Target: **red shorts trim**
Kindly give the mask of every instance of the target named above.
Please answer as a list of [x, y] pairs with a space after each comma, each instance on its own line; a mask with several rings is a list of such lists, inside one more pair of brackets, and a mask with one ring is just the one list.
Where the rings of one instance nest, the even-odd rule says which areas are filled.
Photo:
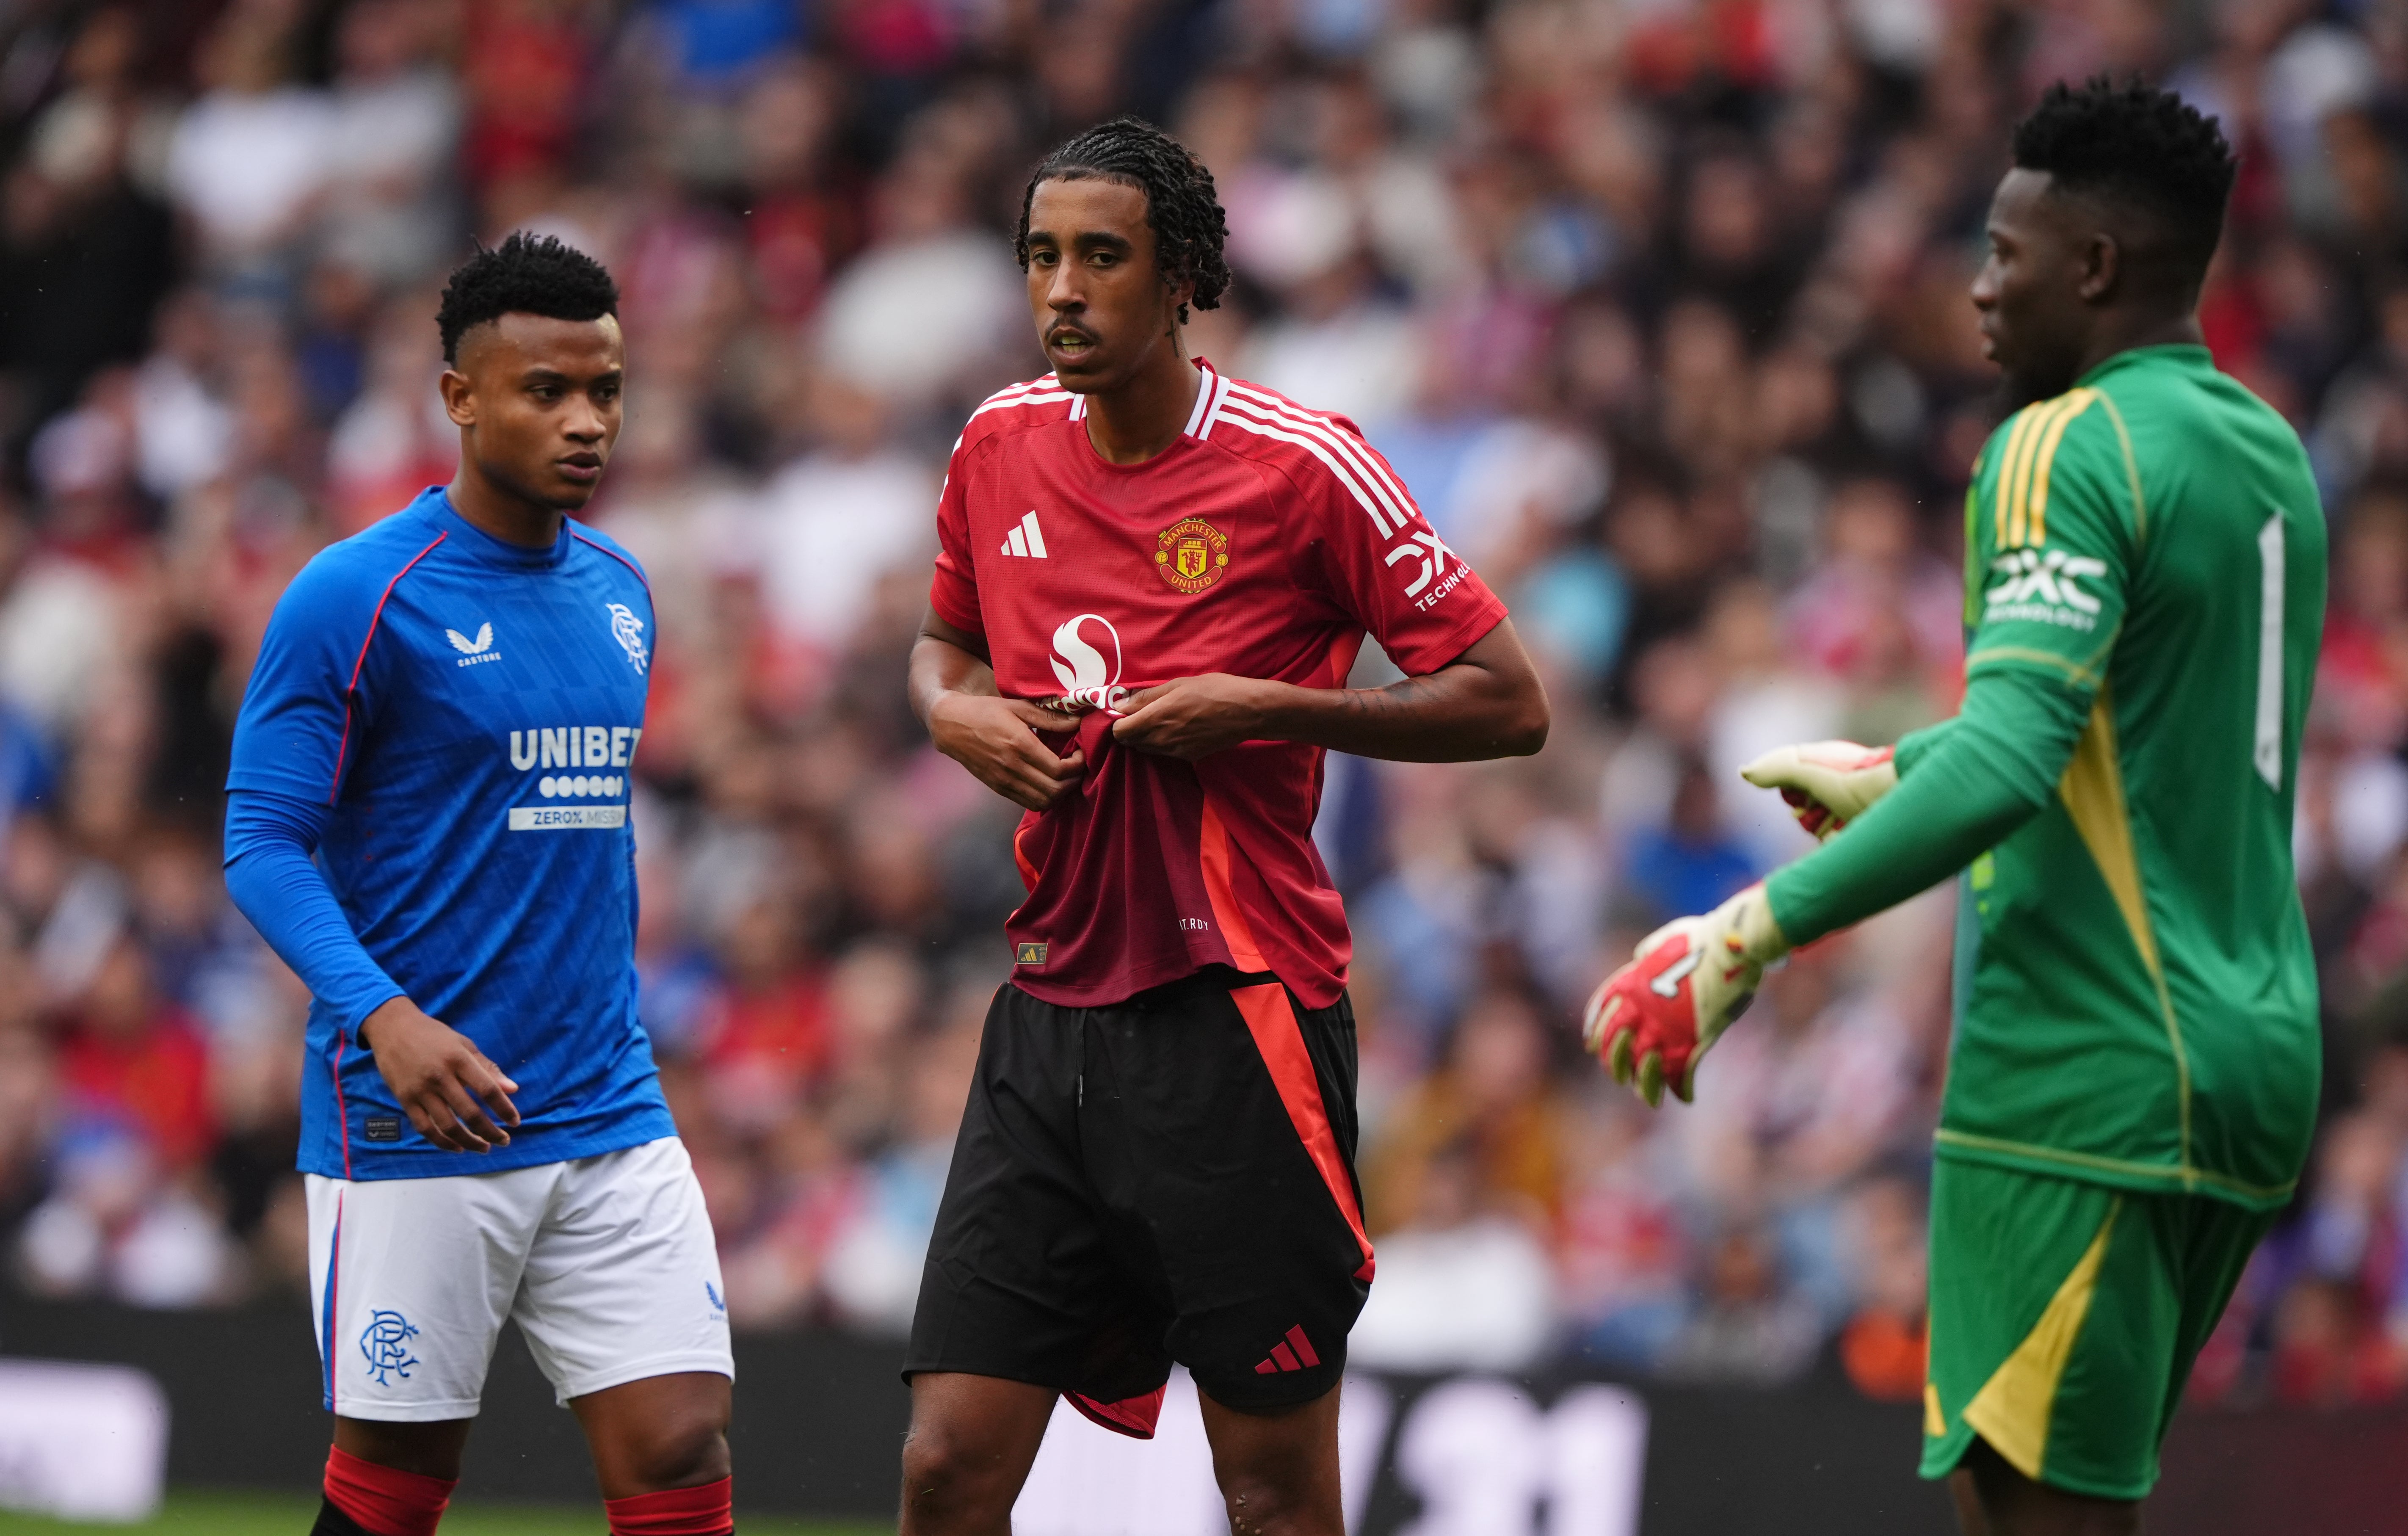
[[1075, 1391], [1063, 1394], [1075, 1410], [1098, 1426], [1131, 1438], [1148, 1440], [1154, 1438], [1167, 1391], [1167, 1385], [1145, 1394], [1108, 1404]]
[[1284, 985], [1274, 983], [1232, 990], [1229, 994], [1245, 1021], [1298, 1136], [1352, 1230], [1364, 1258], [1355, 1277], [1369, 1283], [1375, 1275], [1375, 1255], [1364, 1225], [1354, 1185], [1340, 1150], [1320, 1091], [1316, 1074]]

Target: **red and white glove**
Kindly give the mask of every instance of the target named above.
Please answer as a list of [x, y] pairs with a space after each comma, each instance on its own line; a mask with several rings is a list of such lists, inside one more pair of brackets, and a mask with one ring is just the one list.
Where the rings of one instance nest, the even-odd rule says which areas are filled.
[[1778, 790], [1800, 825], [1818, 840], [1828, 840], [1898, 784], [1892, 747], [1870, 748], [1843, 740], [1827, 740], [1777, 748], [1742, 768], [1742, 778], [1759, 787]]
[[1599, 1055], [1618, 1083], [1633, 1084], [1651, 1108], [1659, 1104], [1666, 1084], [1684, 1102], [1693, 1098], [1697, 1063], [1725, 1029], [1751, 1002], [1765, 967], [1785, 955], [1790, 947], [1774, 920], [1761, 883], [1704, 915], [1676, 919], [1639, 943], [1633, 961], [1618, 969], [1592, 995], [1584, 1015], [1584, 1040], [1588, 1050]]

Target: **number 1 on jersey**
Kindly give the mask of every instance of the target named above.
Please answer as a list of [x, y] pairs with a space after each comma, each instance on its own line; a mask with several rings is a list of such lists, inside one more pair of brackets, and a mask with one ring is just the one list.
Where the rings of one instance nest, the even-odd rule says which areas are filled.
[[2285, 557], [2284, 518], [2278, 510], [2261, 529], [2258, 541], [2261, 568], [2261, 619], [2255, 726], [2254, 763], [2258, 775], [2275, 791], [2281, 790], [2283, 724]]

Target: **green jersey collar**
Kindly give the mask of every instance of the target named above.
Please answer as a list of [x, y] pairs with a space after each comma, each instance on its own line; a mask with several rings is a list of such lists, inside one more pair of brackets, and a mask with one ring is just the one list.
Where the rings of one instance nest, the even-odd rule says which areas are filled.
[[2158, 363], [2213, 370], [2214, 366], [2211, 351], [2201, 343], [2176, 343], [2132, 348], [2110, 356], [2080, 378], [2074, 387], [2091, 386], [2112, 372], [2129, 366]]

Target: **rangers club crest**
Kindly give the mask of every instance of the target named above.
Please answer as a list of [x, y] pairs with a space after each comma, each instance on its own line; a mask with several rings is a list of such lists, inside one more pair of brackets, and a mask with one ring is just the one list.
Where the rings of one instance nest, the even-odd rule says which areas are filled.
[[410, 1367], [420, 1364], [407, 1342], [421, 1331], [397, 1311], [378, 1309], [371, 1312], [370, 1320], [360, 1340], [360, 1347], [377, 1385], [391, 1385], [390, 1376], [408, 1379]]
[[1229, 563], [1228, 538], [1219, 530], [1200, 518], [1183, 518], [1157, 535], [1156, 568], [1168, 585], [1182, 593], [1197, 595], [1219, 581]]
[[626, 605], [617, 602], [609, 602], [605, 605], [609, 615], [612, 637], [623, 646], [633, 668], [641, 675], [648, 670], [649, 655], [642, 635], [644, 624]]

